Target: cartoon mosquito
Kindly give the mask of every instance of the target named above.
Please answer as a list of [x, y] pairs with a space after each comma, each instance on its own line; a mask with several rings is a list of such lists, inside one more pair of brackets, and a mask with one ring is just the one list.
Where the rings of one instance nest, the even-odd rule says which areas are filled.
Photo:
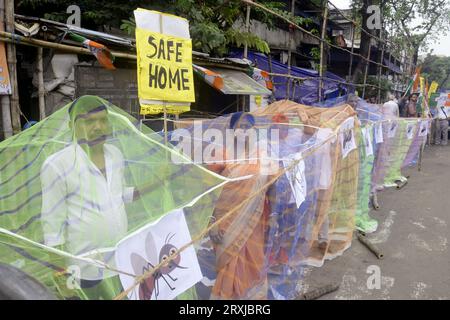
[[[145, 252], [148, 258], [146, 259], [136, 253], [132, 253], [130, 257], [132, 265], [136, 275], [140, 276], [148, 271], [158, 264], [166, 261], [175, 254], [178, 249], [174, 245], [170, 244], [170, 240], [176, 235], [169, 233], [166, 237], [164, 244], [160, 250], [158, 255], [154, 240], [150, 232], [148, 233], [145, 242]], [[187, 269], [187, 267], [183, 267], [179, 265], [181, 259], [181, 255], [176, 255], [174, 259], [165, 264], [142, 282], [139, 286], [139, 300], [150, 300], [154, 290], [155, 292], [155, 299], [157, 299], [159, 295], [159, 280], [163, 279], [164, 281], [171, 290], [175, 290], [175, 287], [171, 285], [166, 277], [168, 277], [172, 282], [176, 282], [178, 279], [171, 276], [171, 274], [176, 268], [183, 269]], [[158, 261], [156, 264], [152, 264], [149, 260], [155, 261], [157, 257]]]
[[396, 123], [392, 123], [391, 127], [390, 131], [391, 130], [392, 133], [396, 128], [397, 124]]
[[351, 142], [352, 138], [352, 132], [353, 131], [349, 130], [344, 133], [343, 146], [344, 146], [343, 149], [346, 149], [347, 148], [347, 144]]
[[426, 126], [422, 126], [421, 130], [421, 134], [425, 133], [426, 129]]

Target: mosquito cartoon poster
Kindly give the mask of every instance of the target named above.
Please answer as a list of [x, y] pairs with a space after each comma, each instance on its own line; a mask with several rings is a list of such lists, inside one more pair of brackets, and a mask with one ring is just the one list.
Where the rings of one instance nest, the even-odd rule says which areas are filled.
[[372, 135], [372, 128], [368, 126], [364, 128], [361, 128], [362, 134], [364, 139], [364, 143], [365, 147], [366, 157], [373, 155]]
[[[139, 230], [119, 243], [116, 253], [116, 263], [117, 269], [139, 276], [161, 263], [174, 256], [176, 257], [164, 265], [128, 294], [128, 298], [134, 300], [169, 300], [173, 299], [193, 286], [203, 278], [194, 247], [190, 246], [177, 255], [177, 250], [191, 241], [191, 238], [183, 210], [176, 210], [163, 217], [158, 221]], [[134, 278], [124, 274], [120, 274], [120, 279], [124, 289], [131, 287], [134, 282]]]
[[415, 131], [416, 123], [410, 122], [408, 124], [407, 122], [407, 127], [406, 131], [407, 139], [409, 140], [413, 139]]
[[424, 120], [422, 120], [421, 122], [420, 120], [419, 131], [418, 135], [422, 137], [425, 136], [427, 136], [428, 132], [428, 122]]
[[354, 135], [354, 118], [349, 118], [342, 123], [340, 130], [340, 137], [342, 149], [342, 158], [346, 158], [349, 153], [353, 150], [356, 149], [356, 145]]
[[375, 143], [377, 144], [382, 143], [384, 142], [383, 133], [383, 125], [381, 122], [376, 125], [375, 128]]
[[285, 168], [290, 168], [285, 173], [287, 177], [291, 187], [292, 191], [292, 195], [295, 201], [298, 209], [304, 201], [306, 197], [307, 192], [307, 188], [305, 174], [305, 164], [302, 158], [302, 153], [298, 153], [289, 156], [289, 159], [283, 160], [283, 164]]
[[397, 130], [398, 124], [396, 121], [391, 121], [389, 122], [389, 126], [388, 137], [390, 138], [394, 138]]

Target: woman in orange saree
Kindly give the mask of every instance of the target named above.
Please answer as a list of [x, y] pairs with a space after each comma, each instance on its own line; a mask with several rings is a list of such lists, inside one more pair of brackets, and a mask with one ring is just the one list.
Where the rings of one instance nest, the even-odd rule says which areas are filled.
[[[227, 146], [224, 151], [224, 163], [210, 166], [211, 169], [229, 178], [251, 176], [244, 179], [228, 183], [223, 189], [214, 211], [214, 217], [216, 221], [223, 218], [222, 222], [210, 232], [210, 237], [213, 242], [216, 253], [216, 262], [217, 276], [211, 298], [216, 299], [266, 299], [266, 289], [262, 288], [266, 283], [266, 274], [264, 267], [266, 263], [265, 250], [265, 236], [269, 207], [266, 193], [269, 176], [264, 170], [259, 151], [250, 152], [249, 144], [246, 140], [245, 145], [247, 157], [236, 160], [229, 148], [234, 146]], [[256, 120], [250, 114], [236, 113], [230, 119], [230, 129], [252, 129]], [[243, 205], [233, 213], [227, 214], [238, 205]]]

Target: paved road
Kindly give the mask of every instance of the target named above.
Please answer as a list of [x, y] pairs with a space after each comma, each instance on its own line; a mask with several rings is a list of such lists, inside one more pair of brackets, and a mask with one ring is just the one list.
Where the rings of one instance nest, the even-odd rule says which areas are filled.
[[[322, 297], [321, 299], [450, 299], [450, 252], [448, 248], [448, 238], [450, 238], [450, 146], [426, 146], [421, 173], [416, 168], [405, 170], [404, 175], [411, 175], [408, 184], [401, 190], [389, 189], [379, 193], [380, 210], [371, 212], [372, 216], [378, 219], [379, 227], [376, 233], [369, 236], [383, 252], [386, 258], [379, 260], [356, 239], [352, 243], [352, 247], [346, 251], [344, 255], [332, 261], [327, 261], [322, 268], [307, 269], [306, 289], [311, 289], [321, 285], [333, 282], [341, 282], [339, 290]], [[372, 265], [378, 266], [381, 274], [381, 289], [369, 289], [367, 285], [368, 277], [372, 275], [367, 272], [367, 268]]]

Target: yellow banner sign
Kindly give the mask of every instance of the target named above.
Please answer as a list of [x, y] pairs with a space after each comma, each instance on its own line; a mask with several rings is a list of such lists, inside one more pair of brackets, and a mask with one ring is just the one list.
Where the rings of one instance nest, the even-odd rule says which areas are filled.
[[155, 32], [137, 28], [136, 31], [136, 38], [138, 62], [138, 91], [140, 99], [179, 102], [195, 102], [194, 84], [192, 64], [192, 44], [190, 39], [181, 38], [170, 36]]
[[428, 98], [430, 98], [432, 94], [433, 94], [437, 91], [438, 85], [439, 84], [435, 81], [433, 81], [430, 86], [430, 88], [428, 92]]

